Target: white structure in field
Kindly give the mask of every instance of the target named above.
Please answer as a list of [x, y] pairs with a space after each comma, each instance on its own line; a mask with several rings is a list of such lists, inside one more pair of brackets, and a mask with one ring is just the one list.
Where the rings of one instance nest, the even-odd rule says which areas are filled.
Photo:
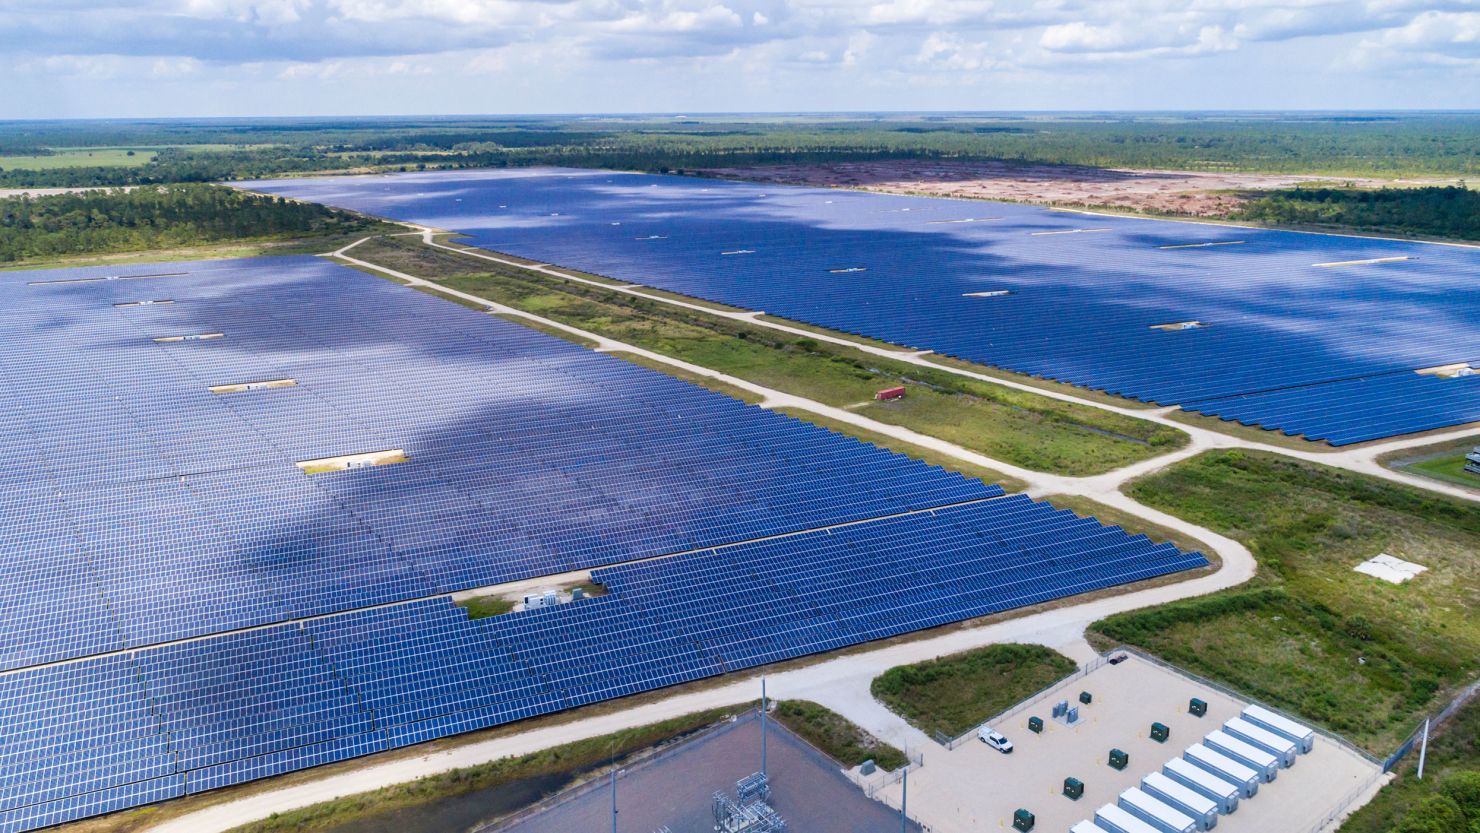
[[1396, 584], [1405, 583], [1429, 568], [1397, 558], [1386, 553], [1382, 553], [1356, 566], [1355, 571]]

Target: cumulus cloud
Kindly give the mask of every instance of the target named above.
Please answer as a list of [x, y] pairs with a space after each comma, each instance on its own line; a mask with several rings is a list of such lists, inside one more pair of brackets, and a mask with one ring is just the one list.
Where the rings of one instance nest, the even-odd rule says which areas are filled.
[[[1361, 89], [1340, 73], [1372, 72], [1369, 86], [1380, 86], [1383, 68], [1458, 72], [1477, 64], [1477, 0], [109, 0], [0, 0], [0, 54], [38, 90], [47, 78], [168, 80], [172, 83], [354, 83], [356, 79], [438, 79], [451, 88], [462, 78], [508, 77], [530, 91], [556, 79], [591, 91], [622, 78], [622, 87], [708, 83], [728, 91], [760, 90], [779, 109], [783, 94], [818, 96], [814, 108], [836, 106], [837, 97], [823, 97], [821, 78], [840, 90], [883, 96], [871, 106], [915, 109], [911, 84], [928, 81], [937, 90], [983, 91], [983, 83], [1006, 73], [1060, 90], [1055, 78], [1114, 71], [1124, 79], [1168, 77], [1159, 62], [1178, 61], [1178, 80], [1206, 72], [1210, 82], [1227, 76], [1222, 56], [1260, 55], [1278, 92], [1289, 89], [1296, 66], [1310, 88], [1328, 82], [1344, 90]], [[1450, 106], [1476, 106], [1476, 91], [1449, 84]], [[1007, 105], [1006, 98], [972, 99], [972, 106]], [[617, 105], [593, 91], [585, 100]], [[1050, 106], [1028, 96], [1018, 105]], [[1168, 102], [1146, 99], [1135, 106], [1162, 106]], [[959, 106], [942, 92], [944, 106]]]
[[1128, 25], [1121, 23], [1094, 25], [1081, 21], [1047, 27], [1040, 36], [1040, 45], [1049, 52], [1087, 55], [1105, 58], [1133, 58], [1170, 54], [1192, 55], [1238, 49], [1239, 39], [1220, 25], [1185, 21], [1162, 20], [1159, 26]]

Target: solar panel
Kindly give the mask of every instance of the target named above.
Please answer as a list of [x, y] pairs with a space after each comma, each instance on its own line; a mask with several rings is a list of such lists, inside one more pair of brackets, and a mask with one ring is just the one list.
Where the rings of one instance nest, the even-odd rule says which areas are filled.
[[[308, 257], [192, 264], [148, 282], [175, 303], [119, 307], [130, 281], [82, 280], [101, 268], [0, 275], [0, 376], [11, 404], [0, 416], [0, 593], [0, 633], [0, 831], [22, 831], [212, 789], [1206, 564], [1205, 560], [963, 477], [452, 304]], [[441, 593], [593, 567], [609, 593], [566, 605], [473, 621]], [[404, 462], [308, 474], [297, 462], [402, 448]], [[293, 378], [297, 385], [210, 393], [221, 380]], [[155, 341], [160, 333], [223, 332], [220, 339]]]
[[991, 222], [977, 222], [953, 200], [597, 171], [537, 168], [255, 182], [245, 187], [458, 230], [488, 248], [1006, 369], [1254, 424], [1339, 445], [1474, 421], [1480, 413], [1480, 386], [1412, 377], [1416, 368], [1480, 361], [1480, 304], [1469, 289], [1480, 253], [1459, 247], [1120, 217], [1093, 217], [1023, 205], [991, 204]]

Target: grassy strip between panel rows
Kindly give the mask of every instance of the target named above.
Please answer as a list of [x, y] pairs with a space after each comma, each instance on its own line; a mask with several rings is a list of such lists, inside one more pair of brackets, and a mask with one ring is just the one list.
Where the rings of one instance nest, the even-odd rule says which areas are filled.
[[776, 702], [773, 715], [776, 720], [847, 768], [855, 767], [872, 758], [881, 769], [892, 771], [906, 764], [906, 757], [900, 749], [879, 740], [846, 718], [817, 703], [804, 700], [784, 700]]
[[[1175, 429], [1081, 405], [1051, 399], [858, 352], [852, 348], [828, 344], [631, 296], [428, 248], [404, 238], [380, 238], [356, 249], [355, 257], [416, 275], [560, 322], [764, 385], [944, 439], [1025, 468], [1067, 474], [1097, 474], [1185, 445], [1188, 436]], [[877, 390], [898, 385], [907, 387], [905, 398], [884, 402], [873, 401]]]
[[229, 833], [279, 833], [320, 830], [406, 808], [421, 806], [443, 799], [520, 780], [560, 774], [576, 776], [657, 745], [670, 743], [744, 710], [742, 705], [695, 713], [602, 736], [582, 740], [516, 757], [504, 758], [469, 767], [461, 768], [283, 813], [235, 828]]
[[995, 715], [1071, 673], [1078, 667], [1072, 660], [1047, 647], [1024, 644], [997, 644], [914, 664], [894, 667], [873, 680], [871, 690], [873, 696], [925, 733], [949, 737], [960, 736]]
[[[1480, 551], [1480, 506], [1358, 474], [1262, 452], [1209, 451], [1130, 484], [1129, 494], [1146, 504], [1242, 541], [1260, 562], [1256, 579], [1236, 589], [1114, 616], [1093, 625], [1090, 633], [1101, 648], [1117, 642], [1139, 646], [1168, 660], [1342, 734], [1380, 756], [1388, 753], [1445, 694], [1480, 674], [1480, 577], [1475, 570], [1475, 554]], [[1353, 571], [1356, 564], [1384, 552], [1429, 568], [1407, 584], [1396, 585]]]

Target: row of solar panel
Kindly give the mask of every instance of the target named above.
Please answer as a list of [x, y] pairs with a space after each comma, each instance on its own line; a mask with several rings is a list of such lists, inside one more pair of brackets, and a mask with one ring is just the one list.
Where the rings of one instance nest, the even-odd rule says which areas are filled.
[[[40, 364], [30, 349], [0, 350], [0, 377], [14, 406], [0, 421], [0, 555], [18, 567], [0, 575], [0, 589], [11, 601], [0, 612], [0, 626], [15, 637], [0, 644], [0, 668], [11, 668], [724, 543], [995, 495], [999, 490], [711, 393], [656, 373], [321, 261], [291, 259], [240, 263], [146, 282], [176, 303], [117, 309], [111, 303], [138, 291], [138, 281], [33, 285], [1, 280], [28, 314], [10, 311], [5, 341], [49, 346]], [[411, 463], [306, 478], [293, 464], [299, 460], [395, 447], [408, 452]], [[291, 375], [300, 385], [216, 396], [207, 384]], [[159, 344], [154, 334], [210, 330], [221, 339]], [[226, 364], [241, 367], [239, 376], [210, 375]], [[70, 593], [77, 603], [55, 606], [58, 592]]]
[[[1141, 399], [1232, 412], [1248, 422], [1341, 444], [1473, 420], [1480, 392], [1470, 386], [1441, 389], [1411, 381], [1385, 389], [1357, 415], [1330, 407], [1321, 385], [1443, 364], [1480, 361], [1480, 303], [1468, 289], [1477, 261], [1473, 251], [1404, 242], [1057, 213], [1031, 207], [775, 186], [603, 172], [542, 169], [361, 177], [332, 182], [298, 180], [252, 183], [250, 187], [396, 218], [456, 227], [482, 246], [961, 358]], [[1306, 397], [1266, 402], [1261, 392], [1305, 388]], [[1197, 320], [1212, 326], [1165, 333], [1153, 325]], [[1226, 408], [1214, 400], [1245, 396]]]
[[0, 798], [0, 833], [5, 833], [257, 778], [983, 614], [1205, 565], [1203, 559], [1018, 495], [597, 571], [610, 594], [549, 608], [473, 621], [444, 598], [378, 608], [0, 676], [0, 755], [8, 776]]

